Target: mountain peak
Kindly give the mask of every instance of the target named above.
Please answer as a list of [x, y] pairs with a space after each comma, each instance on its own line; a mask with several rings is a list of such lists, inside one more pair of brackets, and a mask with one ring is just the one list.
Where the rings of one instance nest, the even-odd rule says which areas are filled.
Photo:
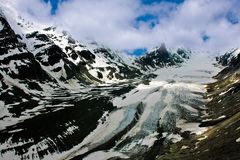
[[165, 43], [161, 43], [160, 47], [157, 49], [157, 52], [161, 53], [162, 51], [163, 53], [168, 51], [167, 50]]

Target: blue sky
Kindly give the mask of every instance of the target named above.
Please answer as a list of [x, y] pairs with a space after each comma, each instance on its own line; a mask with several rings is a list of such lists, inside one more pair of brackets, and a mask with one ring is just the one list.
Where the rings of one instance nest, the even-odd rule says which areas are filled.
[[44, 0], [45, 4], [46, 3], [50, 2], [51, 4], [51, 13], [54, 14], [55, 14], [56, 11], [58, 7], [58, 3], [62, 1], [63, 0]]
[[185, 0], [142, 0], [142, 3], [145, 4], [149, 5], [150, 4], [164, 2], [164, 1], [167, 2], [175, 3], [179, 4], [183, 2]]
[[[136, 22], [135, 23], [135, 27], [138, 28], [140, 23], [143, 22], [144, 24], [144, 22], [148, 23], [148, 27], [152, 29], [153, 28], [159, 23], [159, 18], [156, 14], [146, 13], [144, 14], [139, 16], [135, 18]], [[184, 0], [141, 0], [141, 3], [144, 5], [149, 5], [158, 4], [162, 2], [166, 2], [171, 3], [180, 4], [184, 2]], [[59, 2], [60, 3], [64, 1], [68, 1], [66, 0], [44, 0], [45, 3], [50, 3], [51, 5], [51, 14], [54, 15], [55, 15], [58, 9]], [[129, 50], [124, 50], [126, 51], [130, 54], [133, 54], [138, 56], [143, 54], [147, 52], [147, 49], [145, 48], [135, 48], [137, 49]], [[206, 36], [203, 37], [204, 41], [205, 41], [209, 38]]]
[[[168, 2], [173, 3], [179, 4], [185, 1], [183, 0], [141, 0], [142, 3], [146, 5], [150, 5], [154, 3]], [[45, 0], [43, 1], [47, 3], [48, 2], [52, 3], [51, 4], [51, 8], [52, 6], [51, 12], [52, 14], [56, 14], [55, 13], [58, 7], [58, 4], [63, 1], [65, 1], [63, 0]], [[65, 0], [66, 1], [68, 0]]]
[[217, 52], [233, 48], [240, 47], [240, 11], [239, 13], [240, 4], [240, 0], [20, 0], [6, 0], [6, 3], [12, 3], [9, 6], [15, 7], [21, 16], [34, 22], [57, 26], [59, 29], [66, 30], [76, 39], [80, 40], [93, 40], [114, 49], [125, 51], [132, 54], [140, 55], [164, 42], [169, 48], [183, 47], [199, 51], [204, 51]]

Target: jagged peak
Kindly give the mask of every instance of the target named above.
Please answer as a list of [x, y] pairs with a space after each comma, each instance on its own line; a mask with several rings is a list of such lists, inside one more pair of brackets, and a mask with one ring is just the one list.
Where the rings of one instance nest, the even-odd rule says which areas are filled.
[[147, 54], [150, 53], [155, 53], [153, 52], [160, 53], [163, 51], [166, 51], [170, 53], [176, 53], [180, 51], [184, 51], [186, 53], [190, 56], [192, 52], [192, 50], [184, 47], [183, 46], [172, 48], [174, 47], [166, 47], [168, 46], [164, 43], [161, 43], [160, 45], [153, 48], [148, 51]]
[[240, 54], [240, 48], [233, 48], [228, 51], [224, 53], [219, 56], [216, 57], [216, 59], [218, 62], [220, 64], [224, 66], [226, 66], [230, 64], [231, 62], [232, 61], [236, 59], [237, 59]]

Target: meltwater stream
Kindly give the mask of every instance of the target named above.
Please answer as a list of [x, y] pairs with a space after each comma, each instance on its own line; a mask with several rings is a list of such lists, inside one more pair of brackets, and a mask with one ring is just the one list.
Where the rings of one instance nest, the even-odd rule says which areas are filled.
[[[177, 68], [164, 68], [154, 71], [158, 76], [150, 81], [143, 83], [137, 82], [125, 83], [117, 85], [93, 86], [80, 92], [59, 91], [51, 97], [43, 97], [36, 102], [35, 107], [27, 109], [16, 117], [14, 111], [1, 117], [0, 144], [0, 158], [5, 159], [86, 159], [103, 160], [118, 157], [122, 159], [144, 157], [144, 153], [148, 153], [162, 139], [174, 143], [182, 139], [182, 133], [186, 131], [197, 134], [204, 132], [207, 128], [200, 128], [198, 125], [204, 113], [206, 99], [204, 99], [205, 91], [204, 85], [212, 80], [212, 76], [216, 74], [218, 69], [214, 67], [210, 58], [203, 54], [197, 54], [181, 67]], [[11, 108], [14, 104], [9, 104], [5, 107]], [[16, 103], [14, 107], [19, 106]]]

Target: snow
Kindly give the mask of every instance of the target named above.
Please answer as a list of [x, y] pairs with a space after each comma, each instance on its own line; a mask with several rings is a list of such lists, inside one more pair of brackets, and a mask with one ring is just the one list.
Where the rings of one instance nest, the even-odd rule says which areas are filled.
[[3, 30], [4, 26], [0, 20], [0, 31]]
[[177, 68], [175, 67], [163, 68], [155, 71], [154, 73], [158, 75], [159, 75], [156, 79], [168, 81], [184, 82], [188, 82], [200, 84], [205, 84], [211, 82], [213, 82], [212, 76], [217, 74], [220, 70], [220, 69], [214, 66], [213, 65], [213, 57], [210, 56], [206, 53], [193, 53], [190, 58], [187, 62], [182, 64], [182, 66]]
[[104, 116], [107, 120], [103, 123], [102, 124], [100, 120], [96, 129], [91, 132], [81, 143], [69, 151], [71, 153], [66, 157], [73, 157], [82, 154], [86, 153], [87, 151], [92, 149], [106, 142], [130, 124], [134, 118], [134, 116], [136, 112], [135, 106], [131, 106], [133, 107], [119, 109], [110, 113], [109, 117], [106, 116], [107, 112], [103, 114], [102, 119]]
[[182, 145], [181, 150], [188, 149], [190, 147], [188, 146], [183, 146]]
[[110, 66], [106, 63], [106, 59], [101, 57], [96, 57], [95, 59], [95, 63], [91, 66], [96, 67], [107, 67]]
[[237, 48], [237, 50], [236, 48], [232, 54], [234, 57], [237, 57], [240, 52], [240, 48]]
[[[39, 101], [39, 106], [36, 107], [32, 109], [28, 109], [22, 112], [20, 117], [16, 117], [12, 115], [14, 113], [9, 113], [8, 108], [11, 107], [17, 107], [17, 105], [21, 103], [21, 101], [19, 102], [14, 102], [13, 104], [9, 104], [5, 105], [1, 100], [0, 105], [0, 118], [3, 117], [1, 121], [0, 122], [0, 130], [4, 129], [9, 126], [11, 126], [20, 122], [21, 121], [31, 118], [34, 116], [41, 114], [41, 111], [48, 107], [54, 107], [57, 109], [55, 110], [60, 109], [63, 107], [69, 107], [73, 105], [71, 104], [65, 104], [64, 102], [60, 104], [52, 105], [47, 105], [46, 103], [42, 104], [40, 104], [44, 101], [40, 101], [40, 99], [36, 97], [31, 98], [38, 101]], [[52, 94], [53, 92], [51, 88], [50, 89], [49, 84], [39, 84], [44, 91], [44, 94], [42, 94], [43, 92], [35, 90], [30, 90], [25, 83], [20, 83], [20, 80], [11, 78], [10, 76], [1, 71], [0, 72], [3, 76], [4, 77], [3, 80], [4, 83], [10, 86], [15, 86], [19, 88], [24, 92], [27, 94], [31, 94], [36, 96], [40, 95], [49, 96], [53, 96]], [[9, 88], [8, 94], [12, 95], [12, 93]], [[28, 100], [25, 99], [22, 99], [22, 103], [23, 102]], [[16, 62], [17, 65], [18, 63], [18, 61], [14, 61]], [[1, 93], [5, 92], [6, 91], [1, 91]], [[38, 83], [40, 82], [36, 82], [34, 83]], [[19, 62], [22, 63], [24, 62]], [[60, 97], [63, 98], [65, 97]]]
[[208, 136], [207, 137], [206, 135], [197, 139], [200, 141], [201, 141], [207, 138]]
[[196, 133], [194, 134], [200, 135], [204, 133], [206, 131], [207, 131], [208, 128], [206, 127], [199, 127], [200, 123], [187, 122], [186, 120], [181, 120], [183, 119], [177, 121], [177, 125], [175, 125], [179, 128], [181, 128], [181, 132], [190, 131], [192, 133]]
[[[211, 65], [211, 58], [203, 54], [197, 54], [181, 67], [162, 68], [153, 72], [159, 76], [147, 84], [140, 84], [128, 93], [122, 96], [113, 98], [112, 101], [114, 106], [117, 106], [117, 109], [109, 113], [105, 112], [102, 118], [107, 119], [104, 121], [99, 120], [98, 126], [79, 144], [68, 151], [62, 153], [58, 153], [44, 157], [46, 159], [54, 159], [71, 158], [77, 155], [83, 154], [107, 142], [117, 134], [125, 129], [132, 122], [136, 119], [136, 123], [116, 144], [132, 139], [132, 141], [119, 150], [121, 151], [130, 151], [138, 146], [144, 146], [151, 147], [157, 139], [158, 134], [156, 131], [159, 126], [165, 124], [170, 126], [173, 119], [178, 122], [171, 127], [179, 127], [181, 132], [188, 131], [198, 134], [201, 134], [208, 129], [198, 127], [199, 123], [195, 122], [189, 122], [184, 119], [179, 119], [184, 115], [181, 111], [182, 109], [198, 118], [200, 112], [199, 108], [205, 108], [202, 105], [192, 106], [191, 102], [197, 99], [203, 102], [201, 94], [205, 92], [205, 84], [213, 81], [212, 76], [219, 71]], [[90, 74], [97, 78], [98, 67], [102, 67], [106, 69], [102, 72], [103, 76], [103, 81], [108, 83], [119, 82], [115, 77], [111, 80], [107, 77], [110, 71], [105, 67], [113, 67], [119, 72], [117, 65], [122, 65], [121, 62], [126, 62], [126, 64], [132, 65], [132, 57], [125, 56], [122, 59], [113, 52], [114, 60], [109, 59], [100, 54], [95, 54], [96, 58], [92, 65], [87, 65]], [[40, 110], [44, 108], [53, 107], [52, 104], [45, 104], [44, 101], [53, 97], [46, 97], [41, 100], [36, 97], [31, 98], [40, 102], [39, 105], [33, 109], [23, 112], [21, 117], [17, 118], [12, 118], [5, 106], [4, 102], [0, 101], [0, 118], [7, 115], [8, 117], [3, 119], [0, 123], [0, 130], [24, 120], [40, 114]], [[61, 61], [50, 67], [41, 66], [45, 71], [55, 79], [61, 87], [68, 88], [73, 91], [83, 87], [78, 84], [78, 80], [72, 79], [65, 83], [58, 80], [61, 77], [68, 77], [64, 68], [64, 63], [61, 59]], [[63, 35], [58, 31], [40, 31], [40, 34], [54, 34], [57, 39], [50, 38], [54, 43], [58, 45], [64, 50], [68, 46], [72, 47], [76, 50], [80, 51], [87, 48], [94, 54], [93, 50], [102, 46], [94, 44], [95, 45], [86, 44], [86, 47], [80, 47], [80, 43], [77, 42], [75, 46], [68, 44], [68, 35]], [[116, 156], [127, 158], [125, 155], [109, 150], [111, 151], [99, 151], [91, 154], [83, 159], [89, 160], [98, 158], [99, 160], [106, 159]], [[33, 91], [28, 89], [25, 85], [5, 74], [0, 72], [4, 77], [4, 82], [13, 86], [16, 86], [21, 89], [26, 93], [37, 95], [41, 95], [42, 92]], [[31, 46], [38, 44], [43, 44], [42, 42], [33, 38], [23, 40], [27, 43], [27, 48], [35, 54], [50, 46], [46, 45], [42, 48], [37, 49]], [[25, 24], [22, 28], [13, 24], [13, 21], [9, 20], [17, 32], [26, 33], [30, 33], [39, 27], [35, 28], [32, 25], [29, 29]], [[183, 139], [180, 135], [166, 132], [163, 135], [171, 141], [175, 143]], [[23, 62], [15, 61], [11, 61], [8, 67], [15, 73], [18, 74], [17, 65], [24, 65]], [[0, 57], [0, 60], [21, 52], [17, 49], [9, 50], [9, 53]], [[64, 134], [72, 134], [79, 127], [65, 124], [69, 126]], [[39, 84], [47, 94], [51, 95], [53, 92], [49, 86]], [[63, 107], [72, 107], [71, 104], [60, 103], [53, 106], [60, 109]], [[40, 145], [42, 150], [47, 147], [47, 142], [43, 140], [34, 146]], [[75, 64], [79, 63], [83, 60], [78, 57], [76, 61], [71, 58], [67, 58]], [[142, 113], [137, 113], [137, 107], [142, 104]], [[48, 55], [42, 55], [43, 61], [48, 62]], [[51, 71], [58, 67], [63, 68], [58, 72]], [[173, 117], [168, 118], [168, 113], [172, 113]], [[12, 153], [7, 153], [6, 156], [13, 156]], [[14, 12], [14, 17], [9, 16], [8, 18], [12, 19], [16, 16]], [[139, 114], [138, 120], [134, 115]], [[3, 26], [0, 22], [0, 31]], [[21, 142], [13, 145], [21, 145]], [[11, 8], [11, 5], [5, 8]], [[4, 144], [0, 147], [6, 147]], [[105, 95], [104, 91], [101, 95]], [[32, 152], [31, 148], [28, 152]], [[112, 65], [108, 64], [110, 61]], [[16, 105], [21, 102], [13, 104]], [[26, 153], [31, 155], [33, 153]]]
[[122, 97], [117, 97], [114, 99], [113, 100], [113, 105], [117, 106], [118, 107], [128, 106], [134, 104], [139, 103], [139, 100], [143, 100], [152, 97], [152, 99], [155, 101], [150, 102], [152, 101], [147, 100], [144, 102], [152, 103], [156, 102], [158, 99], [157, 100], [156, 95], [150, 96], [150, 93], [158, 89], [163, 86], [163, 85], [167, 83], [163, 81], [157, 81], [159, 82], [153, 81], [152, 83], [151, 81], [149, 85], [140, 84], [134, 89], [129, 92], [130, 93], [125, 94], [126, 99], [122, 99]]
[[219, 95], [221, 96], [227, 93], [234, 88], [232, 87], [230, 88], [226, 91], [220, 93]]
[[194, 108], [189, 105], [185, 104], [182, 104], [183, 107], [190, 111], [194, 113], [197, 113], [198, 111], [198, 110]]
[[159, 134], [157, 132], [153, 132], [155, 133], [151, 134], [143, 139], [141, 143], [141, 145], [146, 146], [148, 146], [148, 148], [154, 145], [154, 143], [157, 139], [157, 137], [155, 137]]
[[223, 119], [227, 117], [224, 115], [221, 116], [216, 119]]
[[123, 158], [124, 159], [129, 158], [129, 157], [125, 155], [118, 152], [114, 152], [112, 151], [108, 152], [104, 151], [99, 151], [95, 152], [91, 154], [84, 158], [82, 159], [85, 160], [96, 160], [96, 156], [97, 158], [97, 160], [105, 160], [115, 157]]
[[[6, 0], [2, 0], [5, 5], [0, 4], [1, 7], [6, 14], [7, 15], [7, 19], [13, 29], [17, 34], [22, 35], [28, 34], [37, 31], [41, 34], [46, 34], [49, 38], [52, 43], [48, 44], [39, 40], [35, 38], [27, 38], [23, 35], [21, 41], [26, 44], [29, 51], [35, 55], [45, 49], [54, 44], [58, 45], [64, 52], [67, 46], [68, 47], [72, 48], [76, 51], [89, 50], [94, 54], [94, 50], [98, 48], [106, 48], [105, 46], [94, 43], [94, 44], [90, 43], [86, 43], [82, 42], [80, 44], [77, 40], [75, 44], [68, 43], [68, 38], [69, 40], [70, 35], [63, 33], [61, 26], [55, 29], [47, 30], [43, 30], [43, 29], [54, 25], [50, 24], [52, 23], [43, 25], [38, 23], [34, 21], [33, 23], [27, 21], [19, 15], [19, 12], [14, 9], [15, 2], [11, 2]], [[116, 51], [110, 51], [110, 53], [115, 59], [111, 59], [103, 54], [95, 54], [96, 58], [94, 64], [89, 64], [86, 66], [91, 68], [90, 73], [96, 78], [98, 78], [96, 72], [99, 67], [104, 67], [102, 68], [111, 67], [116, 68], [116, 72], [120, 72], [118, 66], [123, 66], [122, 63], [126, 61], [126, 64], [132, 65], [132, 59], [128, 56], [120, 52]], [[110, 70], [106, 70], [103, 74], [104, 78], [100, 80], [110, 83], [121, 82], [125, 80], [119, 80], [114, 76], [112, 79], [108, 77]], [[70, 53], [66, 53], [70, 61], [77, 65], [84, 60], [78, 57], [75, 61], [70, 57]], [[20, 51], [15, 51], [5, 56], [1, 56], [2, 59], [17, 53]], [[41, 45], [46, 44], [39, 48], [33, 47], [36, 45]], [[124, 55], [123, 59], [116, 54]]]
[[1, 55], [0, 60], [4, 60], [4, 59], [9, 57], [20, 53], [19, 49], [17, 48], [13, 49], [8, 50], [8, 53], [6, 54]]
[[[176, 127], [181, 128], [181, 132], [188, 131], [199, 135], [205, 132], [209, 128], [199, 127], [199, 122], [189, 122], [184, 119], [179, 120], [181, 113], [181, 109], [177, 108], [176, 105], [177, 104], [191, 114], [191, 116], [199, 117], [201, 112], [200, 110], [204, 109], [204, 105], [200, 105], [192, 106], [191, 100], [192, 102], [196, 99], [200, 100], [203, 104], [206, 100], [202, 97], [206, 91], [205, 86], [206, 83], [213, 82], [212, 76], [217, 73], [220, 69], [216, 68], [213, 66], [211, 57], [205, 54], [200, 54], [196, 55], [192, 55], [194, 56], [180, 68], [171, 67], [169, 68], [163, 68], [153, 72], [159, 76], [147, 84], [140, 84], [135, 88], [128, 93], [123, 96], [126, 98], [117, 97], [112, 100], [114, 105], [119, 108], [124, 107], [131, 105], [136, 105], [142, 103], [144, 107], [144, 110], [139, 120], [135, 126], [124, 136], [120, 142], [129, 137], [132, 137], [132, 141], [131, 145], [126, 148], [130, 149], [139, 144], [140, 144], [139, 140], [133, 138], [142, 133], [148, 131], [150, 136], [154, 131], [154, 127], [155, 121], [159, 121], [161, 125], [165, 124], [169, 126], [170, 125], [171, 118], [169, 119], [167, 115], [170, 113], [173, 113], [177, 122]], [[167, 133], [168, 138], [174, 142], [176, 142], [182, 139], [181, 135], [177, 135]], [[202, 61], [199, 64], [199, 59]]]
[[[117, 134], [125, 129], [129, 124], [135, 120], [137, 111], [137, 106], [142, 105], [143, 113], [139, 113], [139, 118], [136, 123], [117, 143], [118, 144], [131, 138], [132, 142], [120, 149], [120, 151], [130, 151], [136, 147], [141, 146], [151, 147], [157, 139], [157, 134], [156, 129], [162, 124], [172, 125], [170, 122], [171, 118], [178, 120], [182, 113], [180, 107], [184, 108], [188, 113], [198, 115], [200, 107], [205, 107], [198, 105], [199, 109], [189, 103], [196, 99], [200, 99], [200, 101], [204, 101], [200, 95], [195, 93], [205, 93], [204, 84], [212, 81], [211, 76], [216, 72], [209, 61], [209, 57], [202, 58], [204, 55], [198, 55], [190, 61], [179, 68], [172, 67], [160, 69], [153, 72], [159, 76], [147, 84], [140, 84], [128, 93], [123, 96], [117, 97], [112, 99], [113, 104], [117, 109], [109, 113], [106, 112], [103, 116], [106, 121], [100, 121], [97, 127], [79, 144], [66, 152], [46, 156], [45, 159], [52, 157], [61, 157], [71, 158], [77, 155], [83, 154], [107, 142]], [[81, 87], [74, 78], [65, 83], [59, 81], [59, 77], [68, 77], [64, 68], [64, 63], [61, 59], [61, 61], [50, 67], [40, 66], [44, 70], [56, 80], [60, 86], [71, 89], [76, 89]], [[110, 71], [106, 69], [109, 65], [110, 60], [100, 54], [96, 54], [95, 63], [87, 66], [90, 74], [97, 78], [97, 73], [99, 67], [103, 67], [106, 71], [100, 71], [103, 75], [103, 81], [108, 82], [119, 82], [115, 77], [111, 80], [107, 77]], [[9, 117], [2, 120], [0, 126], [5, 127], [40, 114], [40, 110], [44, 108], [53, 107], [49, 104], [44, 104], [44, 99], [33, 98], [39, 101], [39, 106], [27, 111], [18, 119]], [[182, 132], [186, 131], [190, 131], [197, 134], [201, 134], [205, 128], [199, 128], [197, 123], [192, 122], [190, 123], [184, 120], [179, 120], [175, 127], [180, 127]], [[110, 151], [99, 151], [91, 154], [83, 159], [105, 159], [116, 156], [125, 157], [121, 153]], [[62, 36], [62, 34], [54, 31], [41, 31], [40, 33], [56, 35], [58, 40], [50, 39], [56, 44], [60, 46], [64, 50], [68, 45], [67, 36]], [[20, 88], [27, 93], [34, 93], [24, 85], [4, 74], [4, 79], [7, 83]], [[43, 43], [33, 38], [26, 40], [28, 48], [36, 54], [50, 45], [46, 45], [42, 48], [36, 49], [30, 46]], [[183, 138], [178, 134], [167, 133], [165, 137], [175, 143], [179, 141]], [[17, 61], [12, 61], [8, 66], [14, 73], [18, 73], [17, 66], [22, 64]], [[79, 128], [75, 126], [69, 126], [64, 134], [71, 134]], [[0, 60], [20, 52], [16, 49], [11, 51], [6, 55], [1, 56]], [[43, 85], [39, 85], [51, 96], [51, 88]], [[71, 107], [71, 105], [62, 103], [53, 106], [59, 108], [66, 107]], [[122, 60], [116, 55], [112, 61], [120, 65]], [[35, 145], [40, 145], [42, 149], [47, 147], [47, 142], [42, 141]], [[94, 45], [86, 45], [93, 54], [93, 50], [100, 46]], [[73, 63], [77, 64], [83, 60], [78, 57], [75, 61], [69, 58]], [[8, 111], [0, 108], [0, 112], [4, 115], [9, 115]], [[78, 42], [76, 49], [80, 51], [84, 49]], [[48, 62], [48, 55], [42, 55], [43, 61]], [[124, 61], [131, 65], [132, 60], [125, 57]], [[115, 68], [117, 73], [119, 71], [118, 66], [114, 63], [111, 67]], [[58, 72], [51, 71], [58, 67], [63, 68]], [[175, 117], [168, 118], [168, 113], [173, 113]], [[33, 31], [30, 29], [23, 32], [29, 33]], [[4, 102], [0, 102], [0, 106], [4, 106]], [[35, 95], [41, 93], [35, 91]], [[201, 59], [200, 66], [198, 60]], [[47, 98], [51, 99], [53, 97], [45, 97]], [[206, 68], [209, 70], [204, 70]]]
[[124, 120], [124, 118], [126, 118], [124, 114], [125, 112], [125, 110], [118, 110], [110, 114], [110, 116], [109, 116], [104, 124], [100, 123], [96, 129], [88, 136], [87, 137], [83, 142], [83, 143], [87, 144], [96, 143], [100, 143], [98, 142], [105, 140], [103, 139], [109, 138], [109, 134], [110, 136], [114, 130], [115, 131], [117, 132], [117, 128], [118, 130], [120, 126], [120, 122]]
[[91, 75], [98, 79], [98, 73], [96, 72], [100, 72], [102, 74], [103, 78], [99, 79], [102, 81], [106, 83], [114, 83], [112, 82], [117, 81], [115, 77], [114, 78], [110, 80], [108, 77], [108, 76], [110, 72], [110, 70], [106, 70], [102, 71], [99, 70], [94, 68], [95, 69], [91, 69], [89, 68], [88, 70]]
[[166, 137], [167, 139], [173, 141], [171, 142], [176, 143], [182, 140], [183, 138], [178, 134], [174, 134], [172, 133], [170, 134]]
[[[9, 115], [9, 111], [8, 110], [6, 106], [5, 108], [5, 102], [4, 101], [0, 101], [0, 119], [1, 119], [7, 115]], [[2, 119], [0, 122], [0, 130], [4, 129], [4, 125]]]
[[124, 63], [130, 66], [136, 67], [137, 66], [133, 65], [134, 61], [136, 57], [135, 57], [132, 55], [130, 55], [124, 52], [118, 52], [119, 57], [120, 56]]
[[[117, 97], [113, 99], [113, 104], [119, 108], [126, 107], [130, 105], [136, 105], [142, 103], [144, 107], [144, 110], [140, 118], [135, 126], [123, 137], [119, 143], [130, 137], [132, 138], [132, 142], [130, 146], [126, 146], [123, 150], [128, 150], [138, 145], [142, 145], [146, 142], [149, 142], [149, 145], [152, 145], [156, 139], [153, 139], [156, 137], [148, 138], [155, 130], [158, 124], [160, 118], [160, 125], [164, 124], [171, 125], [170, 123], [171, 119], [167, 118], [167, 113], [173, 113], [177, 116], [172, 118], [177, 119], [181, 114], [181, 109], [176, 108], [175, 104], [179, 104], [184, 108], [191, 113], [195, 113], [197, 118], [199, 110], [189, 105], [188, 103], [197, 98], [201, 100], [201, 96], [193, 94], [193, 92], [202, 93], [204, 92], [203, 87], [200, 85], [178, 82], [180, 83], [169, 83], [166, 81], [160, 81], [155, 79], [149, 83], [149, 85], [140, 84], [134, 89], [128, 93], [123, 96], [127, 98], [122, 99], [121, 97]], [[200, 132], [197, 127], [198, 123], [193, 123], [188, 126], [187, 130], [192, 130], [190, 131], [198, 133]], [[181, 135], [169, 135], [168, 139], [174, 142], [181, 140]], [[142, 142], [142, 140], [137, 138], [139, 134], [143, 133], [148, 132], [146, 136], [145, 142]], [[179, 101], [182, 101], [186, 103], [180, 103]], [[204, 106], [199, 106], [200, 109]]]
[[[6, 84], [9, 84], [11, 86], [15, 86], [21, 89], [26, 93], [32, 93], [30, 92], [34, 90], [29, 90], [23, 83], [22, 85], [19, 81], [21, 80], [14, 79], [10, 77], [10, 76], [5, 73], [1, 71], [0, 72], [3, 76], [4, 77], [3, 80]], [[36, 95], [40, 93], [36, 92], [35, 95], [36, 93]]]
[[223, 55], [228, 55], [230, 56], [226, 59], [227, 63], [230, 63], [233, 58], [237, 58], [237, 56], [238, 56], [240, 52], [240, 48], [234, 48], [232, 49]]
[[[1, 0], [0, 7], [5, 16], [3, 17], [6, 18], [11, 27], [14, 31], [17, 34], [22, 35], [22, 33], [26, 33], [31, 31], [38, 30], [42, 28], [46, 28], [46, 26], [51, 26], [51, 24], [49, 24], [53, 22], [43, 24], [44, 23], [39, 23], [37, 20], [33, 19], [30, 20], [33, 22], [26, 21], [25, 18], [21, 17], [19, 11], [17, 11], [15, 6], [17, 5], [15, 1], [3, 0]], [[24, 42], [25, 42], [25, 38], [26, 37], [22, 36]], [[18, 25], [19, 22], [22, 25]]]
[[68, 127], [66, 131], [67, 133], [65, 134], [73, 134], [75, 130], [76, 130], [80, 127], [76, 126], [72, 126]]

